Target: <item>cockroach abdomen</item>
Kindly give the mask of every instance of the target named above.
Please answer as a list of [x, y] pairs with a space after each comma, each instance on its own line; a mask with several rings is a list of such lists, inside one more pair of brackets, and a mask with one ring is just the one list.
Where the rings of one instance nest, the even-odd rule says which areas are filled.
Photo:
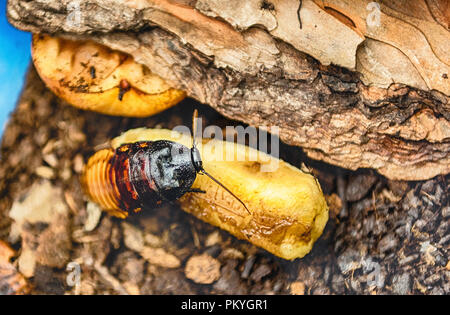
[[151, 149], [150, 143], [133, 143], [123, 145], [116, 150], [115, 155], [111, 163], [113, 172], [115, 177], [115, 186], [120, 196], [120, 208], [128, 212], [132, 211], [137, 212], [144, 208], [153, 208], [161, 198], [156, 191], [156, 187], [152, 178], [146, 172], [146, 166], [150, 163], [149, 156]]
[[154, 208], [161, 204], [163, 199], [150, 172], [151, 157], [155, 147], [151, 144], [147, 142], [124, 144], [115, 150], [109, 149], [100, 150], [90, 158], [85, 168], [82, 178], [83, 187], [90, 200], [98, 204], [111, 214], [121, 218], [126, 218], [130, 213], [137, 212], [145, 208]]
[[82, 185], [85, 192], [92, 201], [100, 205], [103, 209], [107, 210], [110, 214], [123, 218], [127, 217], [128, 213], [120, 209], [120, 195], [116, 185], [115, 172], [114, 173], [112, 164], [115, 154], [113, 149], [104, 149], [97, 152], [89, 159], [82, 176]]

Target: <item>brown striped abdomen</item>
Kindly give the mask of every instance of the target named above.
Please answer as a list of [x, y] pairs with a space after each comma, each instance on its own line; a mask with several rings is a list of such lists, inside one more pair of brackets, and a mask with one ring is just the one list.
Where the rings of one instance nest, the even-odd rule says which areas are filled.
[[162, 146], [167, 146], [167, 142], [161, 141], [152, 143], [148, 142], [139, 142], [122, 145], [114, 151], [113, 149], [103, 149], [94, 154], [89, 160], [82, 176], [82, 184], [86, 193], [92, 201], [98, 204], [105, 210], [111, 214], [121, 218], [125, 218], [131, 213], [136, 213], [140, 211], [144, 208], [154, 208], [158, 206], [162, 203], [163, 197], [160, 195], [154, 180], [148, 171], [151, 169], [152, 158], [157, 156]]
[[81, 180], [83, 189], [88, 196], [90, 200], [96, 203], [111, 214], [121, 218], [126, 218], [128, 214], [127, 212], [120, 209], [120, 195], [116, 185], [115, 174], [112, 170], [115, 153], [113, 149], [104, 149], [97, 152], [89, 159], [87, 164], [84, 169]]

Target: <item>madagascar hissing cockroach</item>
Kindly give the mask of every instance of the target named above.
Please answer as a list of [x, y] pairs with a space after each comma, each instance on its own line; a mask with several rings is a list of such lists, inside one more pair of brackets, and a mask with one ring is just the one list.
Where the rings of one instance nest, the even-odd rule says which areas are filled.
[[[204, 193], [204, 191], [192, 187], [198, 173], [199, 174], [206, 175], [223, 188], [235, 198], [249, 211], [243, 202], [221, 183], [204, 170], [199, 150], [197, 148], [194, 134], [191, 149], [179, 143], [167, 140], [143, 141], [123, 144], [116, 149], [104, 149], [97, 152], [89, 159], [82, 176], [83, 187], [91, 200], [97, 203], [112, 214], [119, 217], [126, 218], [128, 214], [138, 212], [144, 209], [154, 208], [166, 201], [174, 201], [188, 192]], [[196, 125], [197, 112], [195, 109], [193, 117], [193, 131], [197, 130]]]

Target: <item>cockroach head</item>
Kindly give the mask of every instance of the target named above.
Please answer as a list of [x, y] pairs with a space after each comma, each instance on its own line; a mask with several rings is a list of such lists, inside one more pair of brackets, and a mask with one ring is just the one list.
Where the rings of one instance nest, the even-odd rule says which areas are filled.
[[205, 171], [203, 167], [200, 153], [198, 149], [197, 150], [196, 142], [197, 123], [196, 121], [198, 114], [197, 110], [195, 108], [193, 115], [193, 139], [191, 151], [191, 159], [195, 169], [197, 173], [199, 173], [207, 176], [215, 182], [229, 193], [242, 204], [248, 213], [251, 214], [249, 210], [243, 202], [232, 192], [219, 181], [212, 176], [207, 172]]

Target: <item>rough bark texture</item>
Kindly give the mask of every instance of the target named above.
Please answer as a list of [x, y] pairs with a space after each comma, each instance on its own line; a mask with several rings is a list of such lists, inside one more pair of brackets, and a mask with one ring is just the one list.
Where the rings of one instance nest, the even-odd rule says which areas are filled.
[[[305, 15], [303, 21], [296, 17], [297, 8], [302, 15], [302, 8], [297, 1], [273, 1], [254, 9], [254, 16], [260, 18], [247, 25], [240, 24], [241, 20], [227, 18], [227, 12], [212, 9], [215, 1], [129, 1], [123, 2], [107, 0], [71, 1], [37, 1], [9, 0], [8, 5], [9, 21], [18, 28], [34, 32], [43, 32], [76, 39], [89, 39], [128, 53], [176, 87], [184, 90], [192, 97], [211, 106], [224, 115], [258, 127], [279, 126], [281, 139], [286, 143], [303, 147], [308, 156], [350, 169], [373, 168], [390, 179], [417, 180], [430, 178], [450, 172], [450, 118], [448, 90], [448, 64], [441, 52], [449, 42], [446, 14], [439, 16], [438, 6], [429, 6], [431, 11], [435, 37], [426, 37], [436, 54], [428, 60], [437, 62], [428, 67], [422, 65], [428, 54], [422, 50], [422, 56], [410, 55], [408, 59], [417, 60], [416, 70], [427, 84], [405, 82], [421, 89], [394, 82], [385, 88], [364, 85], [358, 73], [328, 64], [333, 63], [352, 68], [364, 62], [368, 51], [379, 52], [380, 46], [370, 41], [364, 41], [366, 54], [356, 54], [357, 46], [367, 37], [379, 42], [383, 35], [369, 30], [363, 33], [357, 22], [353, 28], [356, 34], [349, 34], [351, 49], [347, 52], [341, 38], [319, 37], [337, 49], [328, 52], [314, 46], [303, 49], [323, 63], [300, 51], [303, 43], [287, 36], [294, 24], [298, 32], [312, 27], [313, 20], [319, 28], [329, 25], [344, 26], [328, 12], [326, 16]], [[403, 49], [414, 52], [414, 47], [400, 43], [395, 53], [401, 55]], [[382, 6], [383, 14], [401, 12], [401, 8]], [[314, 3], [304, 0], [303, 9], [312, 11]], [[390, 69], [400, 74], [406, 68], [399, 61], [397, 69]], [[433, 44], [435, 39], [444, 39], [442, 48]], [[435, 80], [426, 77], [435, 68]], [[370, 74], [366, 72], [364, 82], [370, 81]], [[270, 24], [274, 17], [278, 25]], [[401, 78], [395, 77], [396, 82], [402, 82]], [[397, 45], [391, 40], [391, 48]]]

